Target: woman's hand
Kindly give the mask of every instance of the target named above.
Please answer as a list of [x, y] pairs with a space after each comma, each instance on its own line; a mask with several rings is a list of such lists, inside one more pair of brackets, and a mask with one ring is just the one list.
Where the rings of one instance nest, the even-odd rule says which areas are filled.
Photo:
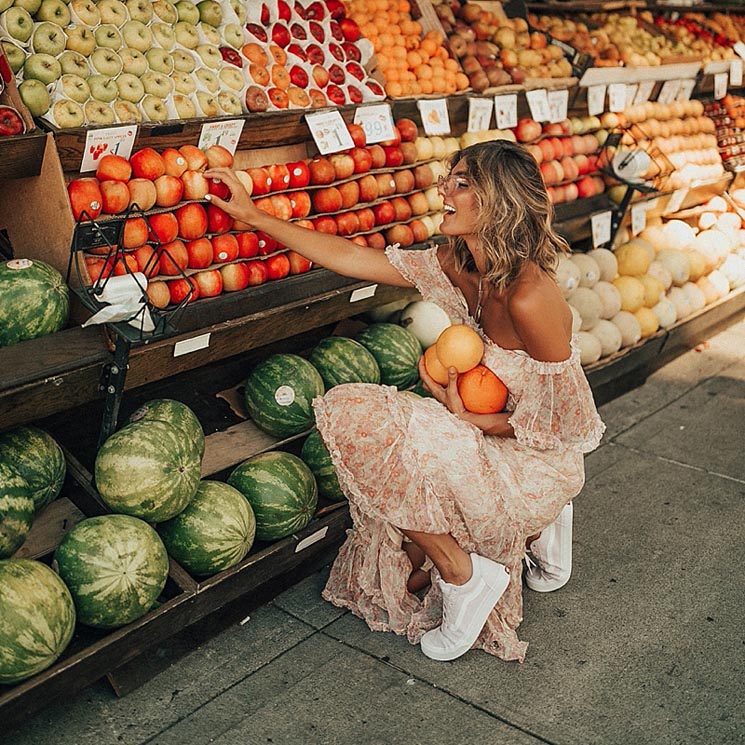
[[457, 382], [458, 374], [456, 368], [452, 367], [448, 368], [448, 384], [445, 386], [441, 385], [430, 376], [427, 371], [424, 360], [424, 355], [419, 360], [419, 373], [424, 386], [432, 395], [436, 400], [446, 406], [450, 412], [461, 418], [465, 418], [466, 410], [458, 391], [457, 386]]
[[231, 169], [221, 167], [207, 170], [204, 175], [208, 178], [223, 182], [230, 191], [230, 198], [228, 202], [213, 195], [206, 196], [209, 201], [223, 210], [233, 218], [252, 225], [256, 217], [261, 217], [262, 213], [255, 205], [251, 199], [247, 190]]

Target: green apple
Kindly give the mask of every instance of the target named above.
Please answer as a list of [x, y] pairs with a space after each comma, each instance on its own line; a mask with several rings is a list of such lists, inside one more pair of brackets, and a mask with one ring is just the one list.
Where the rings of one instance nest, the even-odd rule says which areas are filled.
[[128, 12], [124, 3], [119, 0], [101, 0], [97, 5], [101, 18], [101, 23], [108, 24], [112, 24], [120, 28], [128, 19]]
[[196, 6], [198, 10], [200, 21], [208, 24], [216, 28], [222, 25], [223, 19], [223, 13], [222, 8], [216, 0], [201, 0]]
[[116, 51], [108, 48], [103, 47], [97, 49], [91, 54], [90, 61], [94, 73], [98, 73], [107, 77], [114, 78], [122, 72], [123, 66], [122, 59]]
[[115, 123], [115, 115], [112, 107], [107, 103], [94, 99], [92, 99], [84, 104], [84, 111], [86, 124], [100, 126], [109, 126]]
[[65, 50], [67, 39], [65, 32], [60, 26], [50, 22], [42, 22], [36, 24], [31, 39], [31, 48], [33, 52], [48, 54], [55, 57], [60, 54]]
[[219, 33], [215, 27], [200, 21], [196, 26], [198, 32], [200, 37], [200, 42], [207, 43], [217, 46], [221, 45], [221, 38]]
[[188, 96], [177, 93], [173, 97], [173, 104], [179, 118], [182, 119], [186, 119], [195, 118], [197, 114], [196, 107], [192, 100]]
[[215, 117], [220, 115], [220, 108], [215, 97], [210, 93], [203, 91], [197, 91], [196, 95], [197, 101], [197, 109], [201, 116], [210, 117]]
[[99, 102], [110, 103], [114, 101], [119, 95], [118, 88], [113, 78], [99, 74], [94, 74], [88, 77], [88, 82], [90, 89], [92, 98]]
[[156, 47], [148, 50], [145, 54], [147, 60], [151, 71], [162, 73], [169, 76], [174, 69], [174, 62], [173, 57], [169, 53], [162, 49]]
[[189, 0], [179, 0], [174, 4], [177, 11], [179, 21], [184, 21], [193, 24], [199, 23], [200, 15], [196, 5]]
[[100, 11], [96, 5], [92, 0], [72, 0], [69, 7], [74, 21], [77, 17], [77, 22], [87, 25], [91, 27], [98, 25], [101, 21]]
[[245, 43], [246, 38], [242, 26], [236, 24], [228, 23], [222, 29], [222, 37], [227, 44], [235, 49], [240, 50]]
[[90, 74], [90, 68], [87, 58], [75, 51], [67, 50], [58, 57], [63, 74], [74, 74], [86, 79]]
[[240, 115], [243, 113], [243, 109], [241, 101], [232, 91], [223, 90], [218, 93], [217, 102], [224, 113], [232, 115]]
[[220, 89], [220, 84], [216, 75], [213, 71], [203, 67], [197, 69], [194, 73], [198, 80], [207, 91], [214, 94]]
[[154, 16], [158, 18], [159, 20], [172, 26], [178, 21], [178, 12], [176, 9], [174, 4], [168, 0], [153, 0], [153, 6]]
[[245, 80], [240, 70], [231, 65], [226, 65], [219, 71], [218, 76], [221, 82], [226, 86], [233, 91], [241, 91], [245, 86]]
[[168, 118], [168, 112], [164, 100], [156, 95], [146, 94], [140, 103], [143, 112], [146, 119], [152, 121], [166, 121]]
[[149, 27], [140, 21], [134, 20], [128, 20], [121, 28], [121, 34], [125, 46], [144, 52], [153, 46], [153, 35]]
[[42, 53], [33, 53], [25, 60], [23, 71], [24, 75], [24, 79], [37, 79], [45, 85], [49, 85], [61, 77], [62, 72], [60, 63], [51, 55]]
[[[41, 0], [16, 0], [10, 4], [12, 5], [23, 8], [29, 12], [32, 16], [37, 13], [41, 5]], [[3, 9], [3, 2], [0, 2], [0, 9]], [[10, 7], [8, 4], [6, 7]]]
[[222, 57], [217, 46], [210, 44], [202, 44], [197, 47], [196, 51], [205, 66], [213, 70], [219, 69], [222, 65]]
[[25, 9], [18, 7], [12, 7], [0, 14], [0, 29], [5, 37], [23, 43], [27, 42], [30, 38], [34, 29], [34, 22], [30, 14]]
[[141, 78], [146, 94], [154, 95], [164, 100], [174, 92], [174, 81], [166, 75], [158, 72], [148, 71]]
[[135, 122], [139, 123], [143, 119], [142, 114], [138, 106], [130, 101], [125, 101], [121, 99], [117, 99], [113, 104], [114, 113], [117, 121], [121, 123]]
[[25, 79], [19, 86], [18, 90], [24, 103], [32, 115], [37, 117], [42, 115], [47, 112], [50, 106], [50, 97], [46, 86], [40, 81], [36, 79]]
[[190, 22], [180, 21], [176, 23], [174, 29], [176, 42], [187, 49], [194, 50], [199, 44], [199, 35], [196, 26]]
[[175, 46], [175, 32], [173, 26], [169, 24], [161, 22], [153, 22], [150, 27], [155, 42], [163, 49], [170, 52]]
[[122, 36], [118, 28], [113, 24], [100, 24], [94, 31], [97, 47], [104, 47], [115, 50], [119, 50], [123, 45]]
[[19, 46], [10, 41], [4, 40], [1, 43], [2, 47], [11, 69], [14, 74], [21, 70], [26, 58], [26, 52]]
[[176, 93], [183, 95], [190, 95], [196, 92], [196, 84], [192, 76], [185, 72], [175, 71], [170, 76], [174, 83], [174, 89]]
[[118, 51], [123, 63], [123, 72], [134, 74], [139, 77], [147, 71], [148, 67], [147, 59], [143, 53], [135, 49], [128, 47]]
[[95, 36], [92, 30], [86, 26], [73, 24], [67, 27], [64, 31], [66, 37], [66, 49], [76, 52], [85, 57], [89, 57], [96, 47], [96, 41]]
[[13, 0], [0, 0], [0, 13], [4, 12], [5, 11], [14, 5], [14, 4]]
[[116, 84], [119, 91], [119, 98], [123, 100], [135, 103], [139, 102], [145, 94], [145, 90], [142, 82], [139, 77], [130, 73], [122, 73], [116, 79]]
[[[81, 104], [90, 98], [90, 89], [86, 79], [81, 76], [74, 74], [63, 74], [59, 80], [56, 87], [56, 91], [60, 93], [66, 98]], [[81, 118], [83, 113], [81, 109]]]
[[232, 9], [236, 15], [239, 23], [243, 26], [245, 26], [247, 19], [247, 11], [246, 6], [243, 0], [230, 0], [230, 4]]
[[62, 27], [69, 25], [71, 21], [71, 15], [68, 6], [61, 0], [42, 0], [40, 7], [35, 16], [36, 21], [48, 21], [56, 24]]
[[81, 127], [85, 124], [85, 116], [81, 104], [73, 100], [59, 100], [52, 105], [45, 118], [50, 119], [60, 128], [65, 129]]
[[154, 12], [153, 7], [152, 0], [126, 0], [125, 3], [129, 12], [130, 19], [140, 21], [146, 24], [150, 23], [153, 17]]
[[196, 66], [196, 60], [193, 54], [186, 50], [182, 49], [174, 49], [171, 53], [174, 63], [174, 69], [181, 72], [192, 73]]

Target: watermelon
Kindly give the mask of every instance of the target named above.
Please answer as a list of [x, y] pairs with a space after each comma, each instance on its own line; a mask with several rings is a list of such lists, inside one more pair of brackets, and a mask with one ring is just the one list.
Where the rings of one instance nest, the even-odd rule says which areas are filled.
[[57, 442], [47, 432], [34, 426], [20, 426], [0, 434], [0, 463], [4, 462], [12, 465], [28, 482], [37, 511], [59, 496], [66, 474], [66, 463], [63, 452]]
[[313, 474], [299, 457], [282, 451], [271, 451], [254, 456], [236, 467], [227, 481], [244, 495], [253, 509], [256, 520], [256, 538], [267, 541], [277, 540], [305, 527], [311, 519], [316, 509], [318, 489]]
[[331, 457], [318, 431], [314, 429], [307, 437], [301, 449], [300, 456], [312, 472], [316, 480], [320, 494], [333, 501], [344, 501], [346, 497], [341, 489]]
[[30, 486], [20, 473], [7, 463], [0, 461], [0, 559], [7, 558], [13, 555], [24, 542], [31, 528], [34, 512], [34, 503]]
[[249, 375], [245, 384], [245, 400], [250, 416], [258, 427], [268, 433], [277, 437], [289, 437], [311, 428], [314, 423], [314, 415], [311, 404], [314, 397], [324, 394], [323, 380], [312, 364], [302, 357], [292, 354], [275, 354], [260, 362]]
[[190, 572], [196, 575], [211, 575], [235, 565], [245, 557], [254, 542], [256, 523], [252, 508], [243, 495], [236, 488], [221, 482], [205, 480], [200, 483], [198, 491], [187, 507], [175, 517], [159, 525], [157, 529], [170, 555]]
[[185, 438], [181, 431], [162, 421], [144, 419], [126, 425], [107, 439], [97, 454], [95, 464], [95, 483], [102, 499], [112, 511], [134, 516], [150, 522], [160, 522], [171, 518], [184, 509], [196, 492], [200, 481], [200, 457], [192, 440]]
[[128, 421], [133, 422], [144, 419], [162, 421], [178, 429], [189, 439], [193, 442], [201, 457], [203, 457], [205, 448], [205, 436], [199, 420], [191, 409], [181, 402], [170, 399], [154, 399], [142, 405], [131, 415]]
[[66, 325], [69, 317], [69, 289], [58, 271], [40, 260], [15, 259], [0, 263], [0, 347], [8, 346], [21, 341], [35, 338], [58, 331]]
[[370, 325], [355, 336], [356, 341], [360, 343], [372, 354], [379, 366], [382, 383], [400, 388], [407, 388], [414, 384], [418, 378], [418, 366], [422, 351], [419, 341], [413, 334], [402, 327], [392, 323], [376, 323]]
[[60, 655], [71, 640], [75, 627], [75, 607], [69, 591], [61, 579], [47, 566], [41, 562], [25, 559], [0, 560], [0, 683], [7, 684], [19, 682], [49, 667]]
[[338, 336], [330, 336], [320, 341], [310, 353], [309, 360], [319, 371], [326, 390], [340, 384], [349, 383], [380, 383], [381, 378], [380, 369], [373, 355], [360, 343], [350, 338]]
[[169, 564], [165, 547], [155, 530], [141, 519], [124, 515], [104, 515], [83, 520], [67, 533], [55, 552], [54, 560], [58, 573], [69, 589], [74, 601], [78, 619], [81, 623], [98, 628], [117, 628], [135, 620], [151, 609], [165, 586], [168, 574]]

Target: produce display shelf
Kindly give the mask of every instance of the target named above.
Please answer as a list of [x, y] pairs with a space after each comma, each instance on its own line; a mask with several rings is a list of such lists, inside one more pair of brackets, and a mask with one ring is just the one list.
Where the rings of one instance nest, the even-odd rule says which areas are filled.
[[0, 180], [34, 177], [40, 175], [46, 140], [46, 134], [42, 132], [31, 132], [33, 133], [0, 138]]

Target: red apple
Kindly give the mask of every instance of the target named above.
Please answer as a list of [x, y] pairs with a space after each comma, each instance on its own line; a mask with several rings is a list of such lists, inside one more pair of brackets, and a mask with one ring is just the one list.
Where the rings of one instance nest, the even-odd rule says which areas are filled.
[[412, 191], [415, 185], [415, 180], [413, 172], [407, 168], [393, 172], [393, 177], [396, 193], [404, 193]]
[[192, 203], [179, 207], [174, 213], [177, 219], [179, 227], [179, 236], [185, 240], [194, 240], [201, 237], [206, 233], [208, 225], [208, 220], [206, 211], [202, 205], [197, 203]]
[[272, 253], [278, 249], [279, 245], [277, 241], [273, 237], [262, 231], [256, 231], [258, 246], [258, 255], [264, 256]]
[[160, 154], [152, 148], [148, 147], [139, 150], [131, 155], [129, 162], [132, 170], [132, 175], [136, 178], [148, 179], [152, 181], [165, 173], [165, 164]]
[[372, 162], [372, 168], [376, 169], [384, 167], [386, 158], [384, 148], [379, 144], [374, 144], [367, 147], [371, 156]]
[[209, 192], [209, 184], [207, 179], [201, 171], [191, 170], [187, 170], [182, 174], [181, 179], [184, 187], [183, 194], [183, 198], [187, 200], [202, 200]]
[[417, 124], [412, 120], [408, 118], [398, 118], [395, 123], [400, 135], [402, 142], [413, 142], [419, 135]]
[[346, 124], [347, 129], [353, 141], [356, 148], [364, 148], [366, 145], [366, 134], [364, 128], [358, 124], [350, 122]]
[[317, 156], [312, 159], [309, 164], [310, 178], [310, 184], [317, 185], [323, 185], [332, 183], [336, 177], [334, 167], [328, 159], [322, 156]]
[[223, 286], [223, 281], [221, 272], [216, 269], [198, 272], [194, 277], [199, 288], [199, 297], [213, 297], [218, 295], [222, 292]]
[[274, 216], [274, 205], [270, 197], [262, 197], [254, 201], [255, 206], [260, 210], [270, 215]]
[[132, 172], [132, 168], [128, 160], [119, 155], [111, 154], [105, 154], [97, 164], [96, 177], [100, 182], [111, 181], [127, 182], [131, 176]]
[[123, 249], [132, 249], [143, 245], [147, 242], [149, 235], [148, 222], [142, 217], [128, 218], [124, 223], [122, 233], [120, 240], [120, 244]]
[[362, 173], [370, 170], [372, 166], [372, 158], [366, 147], [356, 147], [348, 152], [354, 163], [354, 173]]
[[393, 207], [395, 215], [395, 221], [406, 221], [410, 219], [412, 214], [411, 206], [410, 205], [406, 198], [399, 196], [391, 198], [390, 203]]
[[266, 194], [271, 190], [271, 180], [267, 169], [261, 167], [247, 168], [246, 171], [252, 182], [253, 188], [253, 196], [258, 196]]
[[356, 210], [355, 214], [357, 215], [360, 231], [367, 231], [372, 229], [375, 225], [375, 215], [372, 209], [368, 207]]
[[172, 148], [167, 148], [162, 151], [161, 156], [164, 162], [165, 168], [165, 173], [168, 175], [179, 177], [188, 169], [188, 164], [186, 159], [179, 150]]
[[311, 71], [312, 78], [318, 88], [323, 88], [329, 83], [329, 73], [323, 65], [321, 60], [321, 62], [314, 65]]
[[541, 124], [531, 118], [524, 118], [519, 120], [514, 130], [516, 138], [519, 142], [531, 142], [535, 140], [541, 135], [542, 129]]
[[396, 187], [395, 182], [391, 173], [381, 173], [374, 175], [378, 184], [378, 196], [381, 197], [389, 196], [395, 193]]
[[280, 191], [288, 188], [290, 181], [289, 171], [287, 165], [283, 164], [273, 164], [265, 167], [270, 179], [271, 191]]
[[341, 45], [346, 55], [346, 59], [352, 61], [361, 62], [361, 53], [358, 46], [354, 43], [345, 41]]
[[75, 179], [69, 183], [67, 189], [73, 214], [75, 220], [81, 219], [96, 219], [101, 213], [103, 200], [98, 180], [95, 177]]
[[149, 282], [145, 292], [151, 305], [156, 308], [163, 309], [167, 307], [171, 301], [171, 296], [168, 287], [168, 283], [163, 281], [156, 281], [152, 282]]
[[393, 136], [390, 140], [383, 141], [380, 143], [384, 148], [399, 145], [401, 141], [401, 134], [394, 122], [393, 129]]
[[296, 86], [303, 89], [307, 88], [309, 80], [308, 74], [303, 67], [297, 64], [293, 64], [289, 70], [289, 74], [291, 83]]
[[384, 201], [371, 207], [375, 217], [375, 225], [384, 225], [393, 222], [395, 218], [395, 211], [392, 205], [389, 201]]
[[403, 247], [410, 246], [414, 244], [414, 236], [411, 228], [407, 225], [394, 225], [385, 232], [385, 238], [389, 244], [398, 244]]
[[208, 223], [207, 232], [215, 234], [225, 233], [232, 228], [232, 217], [219, 207], [210, 203], [206, 208], [207, 218]]
[[245, 263], [245, 266], [248, 272], [248, 286], [257, 286], [265, 283], [268, 279], [268, 269], [264, 260], [251, 260]]
[[329, 101], [330, 101], [337, 106], [341, 106], [347, 104], [345, 92], [337, 85], [332, 83], [329, 83], [326, 88], [326, 95]]
[[213, 261], [216, 263], [224, 263], [233, 261], [239, 257], [239, 247], [238, 242], [234, 234], [229, 233], [216, 235], [211, 238], [213, 253]]
[[185, 244], [188, 256], [188, 261], [187, 265], [189, 268], [200, 269], [210, 266], [213, 262], [213, 247], [211, 241], [205, 237], [190, 241]]
[[359, 231], [359, 219], [354, 212], [345, 212], [334, 216], [337, 223], [337, 235], [347, 236]]
[[380, 233], [371, 233], [365, 236], [368, 246], [381, 250], [386, 248], [387, 243], [385, 237]]
[[425, 189], [433, 185], [434, 181], [434, 175], [430, 165], [425, 163], [417, 166], [413, 169], [414, 181], [414, 187], [417, 189]]
[[304, 219], [299, 219], [295, 221], [295, 225], [311, 230], [315, 230], [313, 223], [310, 219], [306, 219], [302, 218]]
[[247, 231], [236, 234], [236, 239], [238, 243], [239, 251], [238, 258], [252, 258], [259, 254], [259, 242], [256, 233], [252, 231]]
[[175, 176], [165, 174], [158, 177], [154, 182], [156, 193], [156, 205], [160, 207], [170, 207], [174, 206], [180, 202], [183, 194], [184, 188], [182, 180]]
[[360, 198], [360, 202], [371, 202], [378, 198], [379, 192], [379, 187], [377, 177], [371, 174], [369, 174], [357, 179], [357, 182], [359, 186]]
[[525, 146], [527, 151], [532, 155], [537, 164], [541, 164], [544, 159], [544, 154], [542, 148], [537, 144], [529, 144]]
[[567, 202], [573, 201], [577, 199], [579, 195], [578, 187], [576, 183], [569, 183], [564, 186], [564, 201]]
[[345, 39], [350, 42], [355, 42], [360, 39], [361, 33], [359, 26], [352, 18], [342, 18], [339, 22], [340, 27]]
[[[288, 56], [293, 55], [299, 60], [304, 63], [307, 63], [307, 54], [301, 45], [295, 42], [291, 42], [286, 49]], [[306, 36], [299, 37], [294, 31], [295, 27], [304, 34], [304, 29], [298, 24], [293, 24], [290, 31], [293, 31], [293, 37], [301, 41], [305, 40]], [[298, 80], [302, 80], [302, 76], [299, 75], [299, 72], [305, 72], [304, 68], [296, 64], [291, 66], [290, 75], [292, 80], [293, 74], [293, 69], [297, 68], [296, 73]], [[307, 73], [305, 73], [306, 86], [299, 85], [298, 87], [306, 87], [308, 79]], [[299, 83], [293, 83], [297, 85]]]
[[335, 177], [337, 180], [341, 180], [351, 177], [355, 171], [355, 163], [352, 157], [349, 153], [335, 153], [329, 157], [329, 161], [333, 167], [335, 172]]
[[346, 79], [346, 75], [344, 69], [340, 65], [336, 64], [332, 64], [328, 69], [328, 73], [330, 82], [338, 86], [344, 84]]
[[149, 216], [148, 220], [150, 227], [149, 239], [157, 242], [161, 244], [168, 243], [176, 239], [179, 230], [178, 221], [176, 217], [172, 212], [154, 214]]
[[280, 253], [269, 257], [264, 261], [268, 271], [268, 279], [271, 280], [280, 279], [288, 276], [290, 269], [290, 263], [286, 253]]
[[126, 184], [130, 193], [130, 207], [135, 207], [143, 211], [149, 210], [156, 204], [157, 194], [153, 181], [143, 178], [133, 178]]
[[385, 166], [389, 168], [394, 168], [403, 164], [403, 153], [401, 149], [398, 145], [393, 146], [384, 146], [383, 149], [385, 153]]
[[189, 256], [185, 244], [178, 239], [171, 242], [161, 245], [158, 250], [160, 259], [160, 273], [166, 275], [178, 275], [188, 266]]
[[190, 277], [187, 278], [172, 280], [167, 283], [170, 295], [171, 304], [178, 305], [184, 302], [189, 303], [195, 301], [199, 296], [199, 290], [195, 280]]
[[208, 187], [208, 193], [216, 196], [221, 199], [228, 199], [230, 196], [230, 191], [228, 186], [222, 181], [209, 178], [211, 179], [207, 179]]
[[179, 148], [179, 151], [186, 161], [187, 165], [187, 170], [199, 171], [207, 169], [208, 161], [206, 155], [201, 149], [193, 145], [184, 145]]
[[412, 215], [423, 215], [429, 212], [429, 205], [425, 196], [422, 192], [416, 192], [406, 197], [406, 198], [410, 206]]
[[341, 27], [337, 21], [331, 20], [329, 23], [329, 29], [331, 33], [332, 38], [338, 41], [344, 41], [344, 36]]
[[275, 23], [271, 29], [271, 39], [274, 44], [284, 49], [289, 44], [292, 37], [288, 28], [284, 23]]
[[362, 246], [369, 246], [366, 236], [358, 234], [358, 235], [353, 236], [349, 239], [352, 242]]
[[310, 195], [305, 191], [298, 191], [292, 192], [289, 195], [293, 218], [302, 218], [307, 216], [311, 210], [311, 202]]
[[318, 232], [334, 235], [336, 235], [338, 230], [337, 224], [334, 218], [330, 216], [322, 216], [314, 219], [312, 222], [314, 229]]
[[314, 191], [311, 196], [312, 205], [316, 213], [324, 213], [335, 212], [342, 208], [343, 201], [342, 196], [338, 188], [332, 186]]
[[102, 207], [101, 211], [106, 214], [117, 214], [125, 211], [129, 204], [130, 194], [126, 183], [122, 181], [108, 180], [100, 183], [101, 203]]
[[310, 182], [311, 175], [307, 161], [296, 161], [287, 164], [289, 179], [288, 188], [301, 188], [307, 186]]
[[121, 255], [114, 261], [114, 275], [119, 275], [132, 274], [139, 271], [139, 266], [134, 252], [128, 252]]
[[417, 148], [415, 142], [403, 142], [399, 144], [403, 157], [403, 163], [407, 165], [416, 163], [419, 158]]
[[290, 274], [293, 275], [308, 272], [312, 266], [312, 262], [307, 259], [296, 252], [289, 249], [286, 254], [290, 264]]
[[250, 273], [246, 262], [236, 262], [220, 267], [219, 270], [222, 277], [223, 287], [223, 291], [228, 292], [239, 291], [244, 289], [248, 286]]
[[136, 260], [137, 270], [143, 273], [148, 278], [158, 275], [160, 272], [159, 257], [156, 249], [149, 245], [144, 245], [134, 250], [133, 254]]
[[356, 181], [349, 181], [339, 185], [337, 188], [342, 198], [341, 209], [348, 209], [355, 206], [359, 201], [360, 195], [359, 186]]
[[425, 243], [429, 236], [427, 228], [423, 222], [417, 218], [408, 223], [408, 225], [412, 232], [413, 238], [415, 243]]
[[269, 197], [272, 204], [275, 216], [283, 220], [289, 220], [293, 215], [293, 210], [290, 197], [285, 194], [274, 194]]

